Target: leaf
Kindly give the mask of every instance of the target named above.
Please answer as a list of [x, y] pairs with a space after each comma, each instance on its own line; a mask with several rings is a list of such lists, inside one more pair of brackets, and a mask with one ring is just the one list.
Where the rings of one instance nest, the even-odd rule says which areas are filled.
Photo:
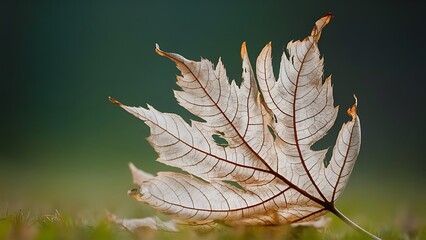
[[242, 83], [239, 87], [234, 81], [229, 82], [225, 69], [220, 58], [216, 66], [206, 59], [196, 62], [185, 58], [178, 54], [165, 52], [156, 45], [156, 52], [174, 62], [181, 73], [177, 78], [177, 83], [181, 90], [175, 90], [174, 94], [180, 105], [205, 121], [191, 121], [189, 125], [177, 114], [163, 113], [148, 105], [147, 108], [125, 106], [113, 98], [109, 99], [146, 123], [151, 128], [151, 136], [147, 139], [159, 154], [158, 161], [183, 170], [188, 173], [160, 172], [155, 176], [138, 169], [132, 163], [130, 167], [134, 181], [141, 189], [129, 191], [130, 195], [168, 215], [177, 222], [193, 225], [211, 225], [219, 222], [230, 225], [244, 224], [255, 225], [270, 225], [300, 223], [316, 220], [329, 211], [348, 222], [334, 205], [347, 183], [359, 152], [361, 140], [359, 119], [356, 113], [357, 102], [348, 110], [351, 120], [343, 125], [337, 138], [330, 163], [325, 165], [326, 149], [318, 151], [312, 150], [312, 145], [324, 137], [335, 121], [338, 110], [334, 105], [330, 76], [323, 81], [323, 59], [319, 54], [318, 43], [323, 29], [329, 22], [333, 15], [327, 14], [316, 22], [310, 36], [301, 41], [293, 41], [287, 44], [288, 57], [283, 52], [278, 79], [273, 74], [270, 42], [264, 47], [256, 61], [256, 74], [252, 68], [244, 42], [241, 49], [241, 55], [243, 63]]
[[177, 231], [176, 224], [172, 221], [164, 222], [160, 220], [160, 219], [156, 217], [152, 217], [140, 219], [122, 219], [110, 213], [108, 213], [107, 218], [108, 216], [108, 220], [116, 223], [120, 225], [124, 228], [130, 231], [133, 231], [139, 228], [143, 227], [155, 230], [161, 230], [173, 232]]

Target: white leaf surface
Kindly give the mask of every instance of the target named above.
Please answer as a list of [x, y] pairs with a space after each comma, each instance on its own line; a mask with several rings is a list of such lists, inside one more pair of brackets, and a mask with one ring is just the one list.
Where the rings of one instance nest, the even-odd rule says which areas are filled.
[[159, 155], [158, 161], [181, 169], [188, 173], [160, 172], [155, 176], [138, 169], [132, 163], [130, 167], [134, 181], [141, 189], [128, 192], [131, 196], [167, 214], [177, 222], [195, 225], [209, 225], [219, 222], [231, 225], [240, 224], [263, 225], [298, 223], [312, 221], [334, 209], [334, 203], [346, 185], [360, 148], [360, 123], [356, 111], [356, 103], [348, 112], [353, 119], [343, 125], [336, 142], [329, 165], [325, 167], [324, 160], [327, 149], [316, 151], [311, 149], [312, 145], [322, 138], [333, 125], [339, 109], [334, 105], [331, 76], [323, 80], [323, 62], [317, 45], [323, 29], [331, 19], [331, 15], [327, 15], [317, 21], [310, 36], [301, 41], [290, 42], [287, 46], [287, 52], [282, 55], [278, 80], [273, 74], [270, 42], [261, 52], [256, 61], [256, 73], [252, 71], [245, 42], [240, 50], [243, 63], [242, 82], [240, 86], [229, 80], [221, 60], [215, 66], [205, 58], [198, 62], [186, 59], [180, 55], [162, 51], [157, 44], [156, 52], [174, 62], [181, 73], [176, 82], [181, 89], [174, 91], [175, 96], [181, 106], [201, 118], [203, 122], [193, 121], [189, 124], [176, 114], [162, 113], [151, 106], [143, 107], [128, 107], [114, 99], [110, 100], [145, 122], [152, 129], [149, 141]]

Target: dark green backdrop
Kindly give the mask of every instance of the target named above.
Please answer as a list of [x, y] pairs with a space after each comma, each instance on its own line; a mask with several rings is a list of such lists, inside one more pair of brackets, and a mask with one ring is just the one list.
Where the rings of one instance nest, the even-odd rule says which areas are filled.
[[112, 96], [129, 105], [151, 104], [161, 111], [174, 112], [189, 116], [176, 102], [172, 93], [177, 72], [173, 63], [156, 55], [154, 51], [155, 43], [159, 43], [163, 50], [177, 52], [191, 59], [198, 60], [201, 56], [216, 62], [221, 55], [231, 79], [241, 79], [240, 44], [246, 40], [253, 65], [259, 51], [268, 42], [272, 40], [274, 63], [277, 68], [282, 50], [290, 40], [304, 38], [311, 30], [315, 21], [329, 11], [336, 16], [324, 31], [319, 47], [325, 59], [325, 75], [333, 75], [335, 102], [342, 107], [335, 128], [323, 142], [324, 147], [332, 145], [341, 124], [349, 119], [343, 111], [353, 103], [352, 93], [356, 93], [359, 100], [359, 113], [362, 123], [362, 149], [350, 183], [344, 195], [374, 193], [368, 197], [387, 200], [387, 194], [396, 193], [401, 197], [395, 201], [395, 207], [412, 204], [411, 195], [425, 202], [425, 148], [423, 143], [425, 131], [425, 96], [424, 92], [425, 70], [424, 18], [419, 3], [412, 1], [151, 1], [40, 1], [4, 1], [0, 6], [1, 83], [0, 166], [0, 208], [41, 207], [45, 206], [63, 208], [95, 205], [101, 208], [115, 209], [135, 203], [124, 194], [132, 185], [126, 164], [131, 161], [150, 172], [167, 168], [155, 162], [156, 154], [145, 140], [149, 133], [148, 128], [141, 122], [108, 102], [108, 96]]

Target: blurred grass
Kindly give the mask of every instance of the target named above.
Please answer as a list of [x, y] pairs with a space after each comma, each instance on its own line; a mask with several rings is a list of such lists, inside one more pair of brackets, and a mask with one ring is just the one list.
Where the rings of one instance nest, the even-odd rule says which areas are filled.
[[[107, 209], [121, 217], [129, 218], [150, 216], [158, 213], [145, 205], [141, 204], [126, 196], [124, 188], [120, 191], [115, 190], [116, 186], [111, 189], [98, 186], [97, 195], [91, 195], [90, 191], [74, 196], [66, 192], [54, 201], [45, 198], [43, 204], [43, 197], [38, 196], [34, 202], [29, 195], [31, 201], [4, 205], [6, 208], [0, 209], [0, 239], [105, 239], [201, 239], [263, 239], [366, 239], [366, 236], [357, 233], [336, 217], [328, 215], [334, 219], [327, 228], [319, 230], [307, 228], [300, 228], [294, 229], [287, 226], [273, 227], [238, 227], [234, 228], [222, 227], [216, 231], [204, 233], [199, 233], [192, 229], [184, 227], [182, 231], [178, 233], [161, 232], [143, 229], [134, 233], [130, 233], [107, 221], [105, 209]], [[361, 226], [384, 239], [426, 239], [424, 196], [421, 191], [416, 191], [408, 187], [398, 187], [357, 182], [354, 178], [356, 184], [351, 184], [336, 205], [347, 216]], [[130, 177], [116, 176], [111, 179], [124, 178], [124, 182], [130, 183]], [[47, 192], [52, 191], [57, 184], [51, 183], [51, 187], [45, 186]], [[85, 179], [79, 179], [77, 186], [83, 187]], [[98, 183], [89, 181], [86, 188], [90, 188]], [[106, 197], [107, 192], [111, 198]]]
[[[12, 214], [7, 213], [0, 218], [0, 239], [11, 240], [27, 240], [38, 239], [42, 240], [59, 239], [82, 239], [104, 240], [123, 239], [171, 239], [175, 240], [182, 239], [237, 239], [266, 239], [270, 240], [287, 239], [366, 239], [366, 236], [355, 232], [339, 222], [335, 221], [328, 227], [324, 229], [302, 228], [292, 228], [288, 226], [268, 227], [221, 227], [217, 230], [206, 232], [200, 232], [188, 227], [182, 227], [180, 232], [175, 233], [158, 231], [147, 229], [139, 229], [138, 231], [131, 233], [120, 228], [116, 225], [109, 222], [105, 219], [100, 219], [94, 223], [90, 224], [81, 219], [78, 219], [73, 216], [65, 216], [56, 211], [51, 215], [31, 216], [31, 214], [20, 211]], [[408, 231], [395, 225], [389, 226], [382, 225], [380, 229], [369, 229], [374, 233], [385, 239], [425, 239], [426, 229], [424, 226]], [[362, 224], [367, 225], [368, 221]]]
[[[105, 156], [105, 163], [100, 165], [87, 164], [85, 168], [71, 163], [74, 156], [70, 155], [57, 166], [51, 164], [44, 166], [36, 165], [32, 168], [27, 167], [12, 171], [0, 170], [0, 239], [175, 239], [200, 239], [200, 233], [187, 229], [180, 233], [168, 233], [145, 230], [132, 234], [106, 222], [106, 210], [124, 218], [141, 218], [159, 214], [155, 210], [128, 197], [126, 191], [134, 187], [126, 163], [134, 159], [136, 164], [151, 172], [155, 172], [168, 169], [152, 160], [156, 155], [152, 150], [142, 149], [143, 154], [138, 152], [121, 157], [113, 155]], [[418, 184], [413, 184], [412, 179], [403, 177], [386, 179], [381, 174], [370, 174], [355, 170], [346, 189], [336, 204], [340, 211], [359, 225], [384, 239], [426, 239], [426, 209], [424, 204], [426, 200], [425, 190]], [[284, 226], [275, 228], [223, 228], [219, 231], [202, 234], [203, 239], [366, 239], [364, 235], [360, 235], [335, 217], [327, 215], [334, 218], [329, 227], [323, 230], [303, 229], [294, 230]], [[89, 153], [83, 160], [101, 162]], [[20, 237], [21, 232], [29, 234], [31, 238]], [[141, 155], [145, 157], [142, 161], [138, 161]], [[114, 161], [109, 159], [119, 159]]]
[[[323, 230], [303, 229], [294, 230], [287, 227], [265, 228], [223, 228], [215, 232], [200, 234], [188, 228], [179, 233], [168, 233], [145, 230], [132, 234], [106, 222], [106, 210], [124, 218], [142, 218], [158, 214], [155, 210], [128, 197], [126, 191], [134, 187], [126, 164], [131, 161], [151, 173], [171, 169], [154, 161], [156, 154], [151, 148], [140, 148], [129, 154], [122, 154], [127, 149], [116, 149], [125, 146], [115, 143], [109, 147], [100, 148], [109, 150], [104, 153], [90, 152], [54, 156], [56, 152], [34, 154], [31, 166], [9, 165], [8, 169], [0, 169], [0, 239], [25, 239], [21, 234], [29, 234], [31, 239], [200, 239], [283, 239], [365, 239], [365, 236], [359, 234], [335, 217], [329, 227]], [[374, 173], [364, 168], [362, 172], [356, 167], [346, 189], [336, 204], [340, 211], [359, 225], [384, 239], [426, 239], [425, 210], [426, 194], [420, 183], [407, 176], [393, 174], [387, 179], [384, 173], [386, 169], [379, 173]], [[57, 163], [51, 160], [43, 166], [43, 158], [60, 159]], [[87, 163], [84, 167], [73, 162], [78, 159]], [[103, 164], [90, 164], [92, 162]]]

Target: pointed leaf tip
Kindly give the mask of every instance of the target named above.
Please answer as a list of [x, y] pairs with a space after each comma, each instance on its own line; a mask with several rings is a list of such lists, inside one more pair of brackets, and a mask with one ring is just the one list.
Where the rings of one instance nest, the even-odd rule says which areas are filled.
[[327, 13], [327, 14], [323, 16], [323, 17], [316, 21], [314, 28], [312, 29], [311, 36], [315, 38], [313, 39], [317, 42], [318, 42], [321, 36], [321, 33], [323, 29], [330, 21], [333, 16], [331, 13]]
[[247, 53], [246, 45], [246, 42], [245, 41], [242, 43], [241, 50], [241, 57], [243, 60], [246, 55]]
[[128, 165], [132, 175], [133, 179], [133, 181], [135, 184], [142, 185], [143, 182], [150, 179], [154, 177], [153, 175], [143, 171], [143, 170], [137, 168], [133, 163], [129, 163]]
[[352, 117], [352, 120], [355, 120], [357, 115], [356, 111], [357, 109], [357, 98], [354, 93], [354, 96], [355, 102], [353, 106], [347, 110], [348, 115]]
[[160, 48], [159, 44], [157, 42], [155, 45], [155, 51], [158, 55], [163, 56], [165, 56], [165, 54]]
[[115, 104], [119, 106], [123, 106], [121, 105], [123, 104], [114, 98], [110, 96], [109, 95], [109, 100], [110, 102]]
[[326, 17], [331, 18], [329, 19], [334, 18], [334, 15], [330, 12], [329, 12], [327, 13], [323, 16], [323, 18]]

